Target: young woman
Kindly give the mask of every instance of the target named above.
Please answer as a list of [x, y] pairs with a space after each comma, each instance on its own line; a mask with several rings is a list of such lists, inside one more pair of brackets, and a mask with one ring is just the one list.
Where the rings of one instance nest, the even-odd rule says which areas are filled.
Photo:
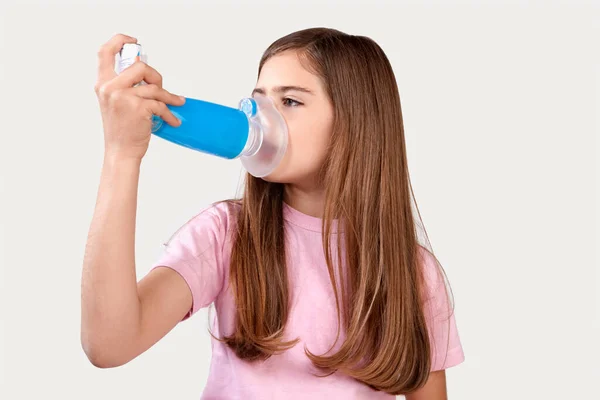
[[[99, 74], [96, 88], [102, 113], [105, 139], [105, 157], [96, 207], [87, 243], [82, 281], [82, 345], [92, 363], [102, 368], [123, 365], [151, 347], [176, 325], [204, 307], [215, 304], [216, 316], [212, 325], [213, 349], [210, 373], [202, 399], [391, 399], [398, 393], [410, 400], [440, 400], [446, 398], [445, 369], [465, 360], [443, 272], [432, 253], [418, 242], [419, 232], [410, 183], [399, 93], [391, 65], [381, 48], [371, 39], [322, 27], [295, 32], [275, 41], [265, 52], [259, 65], [255, 91], [273, 98], [289, 127], [289, 146], [283, 161], [271, 175], [260, 179], [247, 174], [243, 198], [215, 203], [189, 220], [169, 240], [161, 257], [143, 279], [136, 283], [134, 252], [135, 221], [140, 163], [148, 147], [152, 113], [176, 127], [180, 123], [165, 105], [182, 105], [185, 100], [163, 89], [160, 73], [140, 61], [116, 76], [113, 70], [114, 56], [125, 43], [136, 43], [136, 38], [117, 34], [99, 51]], [[149, 85], [132, 87], [143, 78]]]

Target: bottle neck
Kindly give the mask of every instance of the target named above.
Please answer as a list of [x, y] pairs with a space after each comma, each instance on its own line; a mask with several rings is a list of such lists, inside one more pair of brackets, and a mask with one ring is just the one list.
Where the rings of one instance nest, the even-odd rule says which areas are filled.
[[246, 143], [240, 155], [241, 156], [252, 156], [258, 152], [263, 142], [263, 133], [260, 124], [254, 120], [248, 119], [248, 138]]

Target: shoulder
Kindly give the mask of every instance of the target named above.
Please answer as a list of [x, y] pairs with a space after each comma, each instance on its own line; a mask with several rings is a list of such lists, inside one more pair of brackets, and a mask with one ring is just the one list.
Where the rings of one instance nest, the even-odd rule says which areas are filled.
[[439, 295], [446, 290], [447, 277], [443, 269], [436, 256], [428, 249], [422, 245], [418, 245], [417, 254], [417, 261], [424, 284], [424, 288], [426, 295], [426, 299], [430, 298], [433, 296]]
[[189, 219], [186, 223], [186, 225], [202, 225], [211, 224], [216, 227], [221, 228], [227, 231], [235, 221], [239, 212], [241, 205], [237, 200], [223, 200], [211, 204], [211, 205], [203, 208]]
[[219, 225], [220, 230], [224, 233], [231, 233], [235, 227], [241, 207], [241, 202], [238, 200], [222, 200], [214, 203], [203, 211], [209, 214], [214, 221]]
[[241, 206], [237, 200], [222, 200], [202, 208], [183, 223], [179, 227], [164, 244], [168, 247], [176, 242], [196, 243], [199, 245], [206, 245], [219, 243], [222, 244], [227, 241], [234, 230], [235, 223], [237, 219], [237, 215]]
[[439, 264], [436, 257], [434, 256], [432, 252], [422, 245], [419, 244], [417, 247], [417, 262], [420, 268], [423, 275], [427, 280], [431, 280], [435, 278], [439, 269]]

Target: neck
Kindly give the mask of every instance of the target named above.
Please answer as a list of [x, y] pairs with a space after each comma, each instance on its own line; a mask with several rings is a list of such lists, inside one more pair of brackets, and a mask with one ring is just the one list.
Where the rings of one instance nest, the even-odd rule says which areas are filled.
[[323, 218], [325, 203], [325, 188], [304, 188], [297, 185], [289, 184], [285, 184], [284, 189], [284, 200], [288, 205], [304, 214], [319, 218]]

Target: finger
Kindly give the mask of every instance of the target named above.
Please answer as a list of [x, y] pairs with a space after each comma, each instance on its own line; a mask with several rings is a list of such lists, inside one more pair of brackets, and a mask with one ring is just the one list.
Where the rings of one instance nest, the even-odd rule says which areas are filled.
[[131, 93], [142, 98], [152, 100], [157, 100], [167, 104], [175, 105], [176, 106], [180, 106], [185, 103], [185, 99], [183, 96], [179, 96], [169, 92], [168, 91], [153, 84], [148, 84], [135, 87], [131, 89]]
[[170, 111], [165, 103], [155, 100], [145, 100], [145, 105], [152, 114], [157, 115], [170, 125], [176, 127], [180, 125], [181, 123], [174, 114]]
[[114, 69], [115, 67], [115, 56], [122, 48], [127, 43], [137, 43], [137, 39], [123, 34], [116, 34], [109, 41], [102, 45], [98, 53], [98, 82], [101, 84], [108, 81], [116, 76]]
[[136, 61], [117, 76], [111, 83], [111, 87], [120, 88], [128, 88], [133, 86], [143, 80], [148, 84], [152, 84], [162, 88], [162, 83], [163, 79], [160, 73], [142, 61]]

